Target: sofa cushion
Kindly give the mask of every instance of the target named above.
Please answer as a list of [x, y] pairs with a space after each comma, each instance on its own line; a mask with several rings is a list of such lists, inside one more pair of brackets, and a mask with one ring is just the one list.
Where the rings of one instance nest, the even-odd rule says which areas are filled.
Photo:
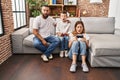
[[91, 55], [98, 56], [104, 56], [102, 55], [106, 56], [105, 55], [113, 56], [120, 55], [120, 36], [109, 34], [98, 34], [94, 35], [93, 34], [89, 35], [90, 37], [89, 43], [90, 47], [90, 51], [94, 54]]
[[30, 35], [25, 38], [24, 37], [23, 44], [24, 45], [31, 47], [35, 47], [33, 45], [33, 39], [34, 35], [32, 34], [30, 34]]
[[29, 26], [30, 33], [32, 33], [33, 29], [33, 22], [35, 18], [34, 17], [30, 17]]
[[117, 29], [116, 27], [115, 32], [114, 34], [120, 36], [120, 29]]
[[81, 17], [81, 19], [84, 23], [85, 28], [86, 32], [86, 33], [95, 34], [114, 34], [114, 29], [115, 25], [114, 27], [115, 22], [115, 18], [113, 17]]

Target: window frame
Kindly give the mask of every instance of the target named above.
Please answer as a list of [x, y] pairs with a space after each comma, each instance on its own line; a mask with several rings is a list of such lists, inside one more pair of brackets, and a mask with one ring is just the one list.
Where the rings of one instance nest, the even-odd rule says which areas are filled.
[[[20, 5], [19, 3], [18, 7], [16, 7], [17, 3], [16, 4], [16, 0], [13, 1], [14, 3], [14, 8], [15, 10], [14, 11], [12, 7], [12, 11], [14, 16], [15, 13], [15, 17], [13, 16], [13, 21], [15, 25], [14, 17], [16, 21], [16, 27], [14, 24], [14, 30], [18, 30], [19, 29], [27, 26], [27, 13], [26, 15], [27, 11], [26, 13], [26, 0], [24, 0], [24, 2], [25, 4], [21, 4], [24, 5], [25, 5], [24, 10], [25, 8], [25, 12], [22, 8], [22, 10], [20, 10]], [[21, 24], [22, 20], [21, 18], [22, 16], [20, 15], [25, 14], [25, 21], [24, 19], [25, 23], [25, 24], [21, 26], [17, 25], [20, 24]], [[20, 17], [20, 22], [18, 21], [18, 17]], [[19, 10], [15, 9], [17, 8], [19, 8]], [[18, 0], [20, 1], [22, 0]], [[17, 16], [17, 14], [18, 14], [18, 15]], [[12, 0], [11, 0], [11, 1], [12, 1]]]
[[1, 26], [0, 24], [2, 32], [1, 34], [0, 32], [0, 37], [4, 35], [4, 30], [3, 21], [2, 8], [1, 4], [1, 0], [0, 1], [0, 12], [1, 22]]

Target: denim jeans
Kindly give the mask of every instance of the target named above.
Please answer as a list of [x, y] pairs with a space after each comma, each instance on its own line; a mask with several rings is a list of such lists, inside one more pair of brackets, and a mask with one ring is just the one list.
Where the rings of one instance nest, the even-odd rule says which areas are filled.
[[48, 57], [50, 56], [50, 55], [58, 45], [60, 41], [58, 40], [60, 39], [54, 36], [50, 36], [44, 39], [49, 43], [49, 46], [48, 47], [44, 46], [40, 40], [36, 37], [33, 38], [33, 43], [35, 48], [36, 48], [42, 52]]
[[69, 40], [68, 36], [62, 36], [64, 37], [59, 37], [60, 41], [61, 49], [61, 51], [66, 50], [68, 50], [68, 38]]
[[[86, 55], [86, 43], [82, 41], [75, 41], [73, 42], [68, 54], [70, 56], [68, 57], [72, 59], [72, 55], [74, 54], [78, 55], [78, 54], [82, 55]], [[78, 56], [78, 58], [79, 58], [79, 57]]]

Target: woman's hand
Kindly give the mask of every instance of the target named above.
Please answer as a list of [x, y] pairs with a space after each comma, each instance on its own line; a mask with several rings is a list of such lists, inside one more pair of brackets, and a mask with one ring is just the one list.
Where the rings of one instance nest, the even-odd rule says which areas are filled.
[[68, 47], [70, 48], [73, 42], [76, 41], [77, 41], [77, 37], [74, 37], [70, 40], [69, 41]]
[[72, 39], [72, 43], [74, 41], [77, 41], [77, 37], [73, 37]]
[[81, 41], [85, 42], [87, 47], [89, 47], [89, 40], [86, 40], [86, 38], [81, 38]]
[[86, 39], [85, 38], [81, 38], [81, 41], [86, 42]]

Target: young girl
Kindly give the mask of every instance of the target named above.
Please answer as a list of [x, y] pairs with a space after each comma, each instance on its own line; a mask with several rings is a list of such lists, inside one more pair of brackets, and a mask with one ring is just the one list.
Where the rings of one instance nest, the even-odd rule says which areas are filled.
[[62, 12], [60, 15], [60, 19], [61, 19], [57, 24], [56, 29], [56, 33], [60, 40], [61, 44], [61, 46], [60, 57], [64, 57], [65, 54], [65, 57], [68, 57], [68, 52], [67, 54], [68, 48], [68, 33], [70, 26], [70, 22], [71, 21], [67, 20], [67, 16], [66, 12]]
[[[82, 64], [81, 65], [83, 72], [88, 72], [89, 70], [86, 63], [86, 57], [87, 53], [86, 55], [86, 50], [88, 46], [89, 38], [87, 34], [85, 34], [85, 30], [84, 25], [82, 21], [77, 21], [75, 25], [75, 28], [73, 32], [71, 34], [70, 32], [69, 38], [70, 36], [69, 45], [70, 50], [68, 54], [70, 59], [71, 58], [72, 59], [72, 63], [70, 69], [71, 72], [76, 72], [76, 68], [77, 66], [76, 61], [77, 63], [77, 57], [80, 58], [78, 57], [82, 57]], [[79, 52], [81, 56], [78, 56]]]

